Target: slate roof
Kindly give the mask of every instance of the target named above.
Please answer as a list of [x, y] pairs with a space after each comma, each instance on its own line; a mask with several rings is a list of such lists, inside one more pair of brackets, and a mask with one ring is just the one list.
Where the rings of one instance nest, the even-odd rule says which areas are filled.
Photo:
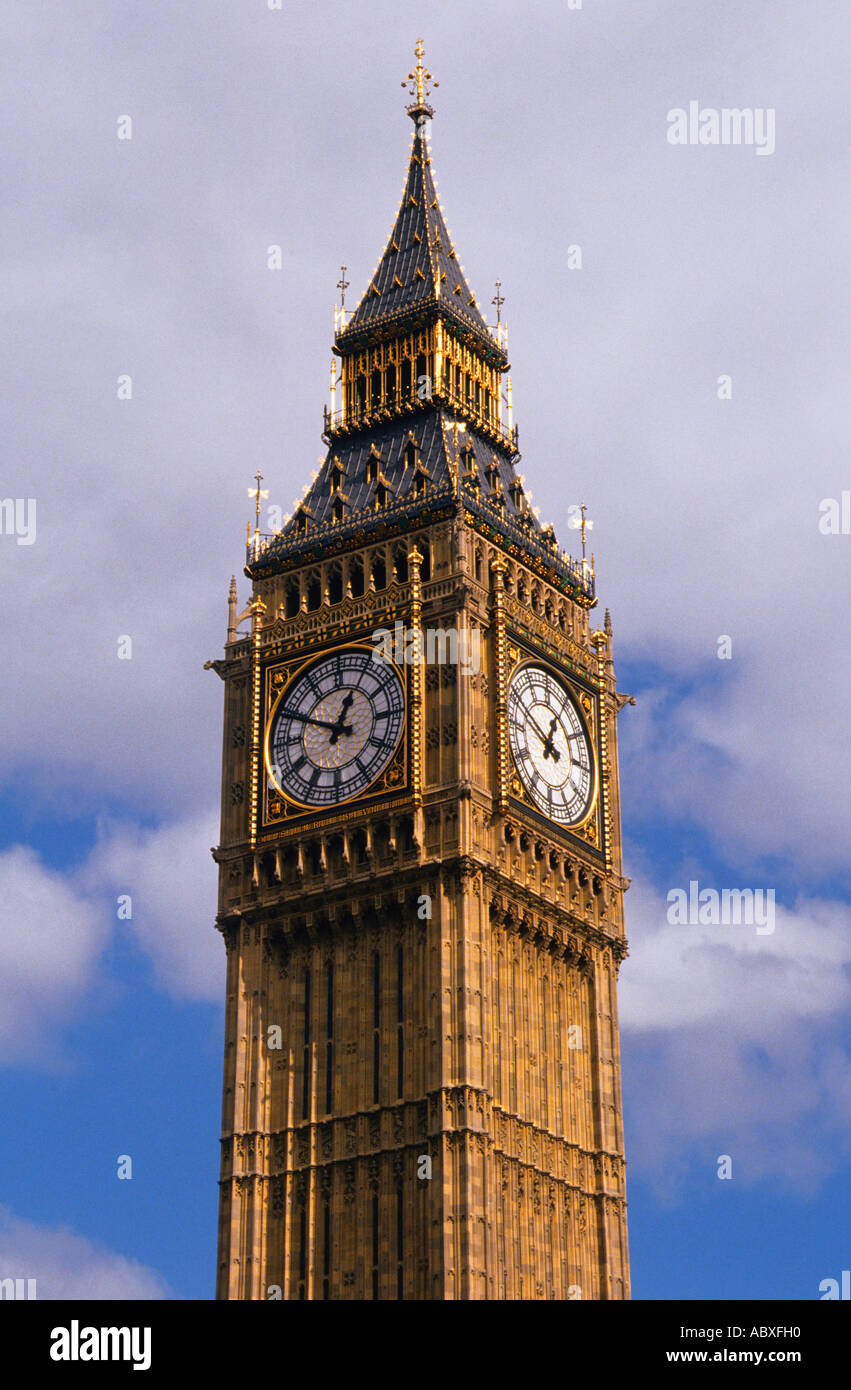
[[403, 319], [425, 309], [437, 310], [463, 330], [472, 331], [489, 351], [505, 360], [504, 352], [490, 332], [478, 308], [463, 273], [440, 208], [431, 169], [427, 141], [419, 125], [415, 127], [407, 178], [395, 224], [374, 276], [345, 329], [335, 339], [342, 350], [365, 333], [384, 325], [395, 326]]
[[[300, 557], [321, 552], [328, 543], [345, 546], [348, 537], [357, 537], [358, 544], [371, 529], [381, 534], [422, 524], [427, 512], [456, 507], [449, 461], [454, 454], [452, 417], [434, 406], [410, 420], [389, 422], [356, 436], [333, 442], [319, 475], [298, 510], [306, 510], [308, 525], [302, 534], [297, 527], [298, 511], [281, 532], [266, 540], [262, 552], [247, 563], [246, 574], [258, 579], [301, 561]], [[459, 495], [465, 507], [481, 519], [486, 533], [515, 544], [533, 558], [539, 557], [577, 592], [593, 598], [593, 579], [583, 574], [579, 562], [562, 557], [549, 530], [544, 530], [524, 501], [511, 459], [469, 428], [459, 438]], [[336, 521], [330, 475], [339, 461], [342, 470], [341, 489], [346, 501], [342, 518]], [[418, 464], [406, 458], [406, 447], [412, 439], [416, 447], [418, 463], [427, 473], [426, 487], [420, 494], [413, 489]], [[385, 506], [375, 509], [376, 488], [381, 484], [389, 488]], [[375, 481], [368, 481], [367, 464], [374, 461]]]
[[[427, 485], [438, 487], [451, 481], [449, 459], [454, 453], [452, 426], [455, 417], [434, 406], [417, 415], [391, 421], [351, 436], [332, 441], [320, 472], [300, 506], [307, 507], [312, 521], [320, 522], [332, 520], [335, 494], [331, 490], [331, 478], [338, 460], [342, 470], [341, 488], [347, 500], [343, 518], [362, 512], [375, 513], [375, 492], [381, 481], [388, 487], [395, 501], [412, 498], [416, 464], [408, 459], [405, 446], [413, 442], [415, 454], [427, 474]], [[506, 508], [518, 511], [507, 494], [516, 476], [510, 459], [469, 427], [458, 435], [459, 454], [467, 443], [472, 447], [471, 465], [478, 475], [481, 493], [487, 494], [494, 490], [486, 470], [496, 468], [492, 478], [506, 494]], [[367, 482], [367, 464], [374, 457], [381, 477]], [[293, 533], [296, 524], [294, 517], [282, 531], [281, 536]], [[463, 477], [467, 464], [462, 456], [458, 472]], [[538, 522], [533, 518], [535, 529], [540, 529]]]

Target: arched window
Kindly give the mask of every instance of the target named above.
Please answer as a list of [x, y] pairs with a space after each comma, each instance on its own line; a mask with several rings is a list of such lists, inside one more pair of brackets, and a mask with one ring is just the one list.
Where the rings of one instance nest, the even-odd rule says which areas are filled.
[[407, 553], [404, 548], [398, 547], [394, 553], [394, 561], [397, 581], [401, 583], [407, 582], [408, 578], [408, 564]]

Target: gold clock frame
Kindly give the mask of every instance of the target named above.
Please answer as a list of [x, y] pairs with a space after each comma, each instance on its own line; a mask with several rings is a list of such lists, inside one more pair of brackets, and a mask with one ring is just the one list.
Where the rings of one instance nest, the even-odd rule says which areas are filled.
[[[602, 854], [603, 827], [601, 813], [601, 727], [597, 693], [572, 680], [558, 664], [508, 640], [509, 663], [505, 681], [505, 740], [511, 763], [509, 777], [509, 792], [511, 797], [529, 809], [550, 827], [586, 841]], [[569, 823], [552, 820], [537, 804], [522, 782], [510, 743], [510, 734], [508, 722], [508, 696], [512, 684], [523, 668], [535, 666], [550, 672], [571, 698], [576, 708], [591, 751], [593, 790], [585, 812], [579, 820]]]
[[269, 741], [277, 710], [286, 693], [304, 670], [337, 653], [355, 650], [374, 655], [376, 647], [363, 641], [352, 640], [321, 647], [306, 655], [302, 652], [293, 659], [270, 663], [265, 667], [265, 705], [262, 757], [264, 795], [261, 826], [263, 830], [282, 825], [294, 817], [330, 815], [359, 801], [396, 793], [408, 783], [409, 694], [407, 674], [393, 660], [382, 658], [383, 664], [392, 667], [402, 688], [403, 712], [399, 734], [390, 757], [381, 771], [369, 785], [351, 796], [332, 803], [317, 805], [301, 802], [284, 791], [272, 774], [269, 752]]

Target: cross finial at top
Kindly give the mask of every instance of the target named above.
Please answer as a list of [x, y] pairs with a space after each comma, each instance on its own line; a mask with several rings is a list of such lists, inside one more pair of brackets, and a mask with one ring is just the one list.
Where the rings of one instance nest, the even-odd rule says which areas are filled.
[[[586, 564], [586, 531], [594, 529], [594, 522], [586, 516], [587, 509], [585, 502], [571, 508], [572, 514], [568, 523], [571, 529], [579, 529], [581, 533], [582, 557], [583, 574], [585, 572]], [[575, 515], [578, 510], [581, 516]]]
[[415, 121], [422, 112], [433, 116], [433, 111], [427, 100], [430, 94], [429, 82], [436, 88], [440, 83], [435, 80], [423, 63], [424, 53], [424, 46], [422, 38], [418, 38], [415, 46], [416, 65], [401, 84], [404, 87], [410, 83], [409, 91], [414, 98], [413, 104], [408, 106], [407, 110]]
[[497, 314], [497, 325], [499, 325], [501, 321], [501, 308], [506, 299], [500, 294], [501, 287], [501, 283], [498, 279], [495, 283], [496, 289], [496, 294], [491, 302], [496, 306]]
[[345, 308], [345, 291], [349, 286], [350, 282], [347, 281], [345, 277], [347, 267], [343, 264], [341, 267], [341, 277], [336, 286], [341, 292], [341, 307]]
[[255, 476], [256, 480], [256, 488], [248, 488], [248, 496], [255, 498], [256, 510], [255, 532], [259, 531], [260, 508], [261, 498], [268, 498], [269, 495], [268, 490], [261, 489], [260, 484], [263, 480], [263, 476], [259, 469]]

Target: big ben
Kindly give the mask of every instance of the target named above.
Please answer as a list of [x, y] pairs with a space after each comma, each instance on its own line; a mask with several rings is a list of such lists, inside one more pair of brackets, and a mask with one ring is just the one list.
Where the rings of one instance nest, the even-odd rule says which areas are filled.
[[435, 191], [429, 148], [430, 79], [418, 41], [407, 110], [415, 126], [405, 187], [388, 244], [356, 309], [338, 313], [330, 402], [322, 419], [327, 456], [293, 516], [277, 532], [249, 537], [245, 574], [252, 585], [242, 613], [232, 583], [225, 654], [213, 664], [225, 685], [218, 919], [228, 956], [217, 1297], [237, 1300], [604, 1300], [630, 1297], [616, 987], [625, 943], [616, 721], [625, 698], [615, 689], [610, 618], [592, 628], [596, 579], [585, 553], [573, 560], [531, 509], [521, 477], [504, 326], [487, 324], [465, 278]]

